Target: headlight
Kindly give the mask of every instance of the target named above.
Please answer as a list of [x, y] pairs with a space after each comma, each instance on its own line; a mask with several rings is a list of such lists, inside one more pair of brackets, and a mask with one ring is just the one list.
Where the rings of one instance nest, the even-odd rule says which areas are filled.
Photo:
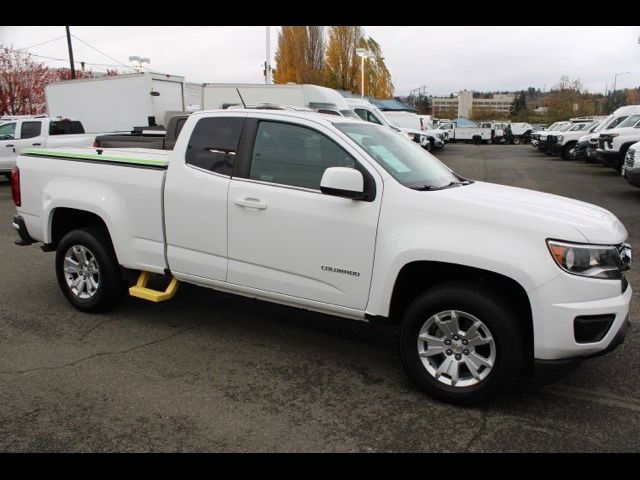
[[562, 143], [564, 138], [564, 137], [560, 135], [560, 136], [555, 137], [557, 138], [557, 142], [560, 143]]
[[624, 245], [623, 249], [628, 258], [624, 262], [621, 257], [620, 252], [616, 246], [591, 245], [563, 242], [552, 240], [547, 240], [547, 245], [552, 256], [560, 268], [569, 273], [586, 277], [606, 279], [620, 279], [622, 276], [621, 272], [629, 268], [631, 255], [629, 245]]

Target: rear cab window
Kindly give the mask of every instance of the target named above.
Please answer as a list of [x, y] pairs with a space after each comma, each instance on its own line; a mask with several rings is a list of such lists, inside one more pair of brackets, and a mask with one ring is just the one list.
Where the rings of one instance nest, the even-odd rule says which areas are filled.
[[203, 118], [198, 121], [189, 140], [185, 160], [187, 165], [222, 175], [231, 176], [234, 169], [238, 145], [245, 119], [241, 117], [228, 117], [215, 117]]
[[85, 133], [84, 127], [82, 125], [80, 121], [63, 120], [50, 121], [49, 131], [49, 135], [81, 134]]

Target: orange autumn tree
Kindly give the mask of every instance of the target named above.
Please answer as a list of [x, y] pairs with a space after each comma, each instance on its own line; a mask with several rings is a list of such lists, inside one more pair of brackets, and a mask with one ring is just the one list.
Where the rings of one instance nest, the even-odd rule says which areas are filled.
[[324, 75], [324, 85], [328, 87], [340, 90], [356, 91], [359, 92], [361, 88], [357, 84], [359, 68], [359, 60], [355, 52], [358, 47], [362, 34], [362, 30], [360, 26], [332, 26], [329, 31], [329, 40], [326, 55], [326, 59]]
[[324, 64], [324, 26], [283, 26], [278, 37], [278, 45], [275, 56], [276, 66], [273, 79], [275, 83], [288, 83], [286, 82], [320, 84], [322, 80], [322, 75]]

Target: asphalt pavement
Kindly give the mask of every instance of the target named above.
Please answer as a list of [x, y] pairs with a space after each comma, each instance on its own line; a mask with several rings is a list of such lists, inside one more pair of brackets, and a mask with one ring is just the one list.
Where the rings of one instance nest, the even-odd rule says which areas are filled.
[[[358, 452], [387, 451], [640, 451], [640, 333], [637, 301], [632, 302], [631, 329], [624, 344], [609, 355], [587, 361], [579, 370], [553, 386], [536, 387], [523, 382], [481, 408], [460, 408], [440, 403], [413, 388], [405, 376], [397, 352], [397, 328], [325, 316], [183, 284], [174, 300], [156, 305], [132, 298], [108, 314], [90, 315], [73, 310], [58, 290], [53, 267], [55, 253], [43, 253], [37, 246], [17, 247], [11, 221], [15, 211], [8, 182], [0, 178], [0, 452], [208, 451], [225, 452], [319, 451]], [[640, 190], [629, 185], [609, 168], [546, 156], [527, 146], [449, 144], [435, 155], [467, 178], [534, 189], [599, 204], [616, 214], [628, 229], [634, 251], [640, 253]], [[640, 292], [639, 266], [627, 275], [635, 292]]]

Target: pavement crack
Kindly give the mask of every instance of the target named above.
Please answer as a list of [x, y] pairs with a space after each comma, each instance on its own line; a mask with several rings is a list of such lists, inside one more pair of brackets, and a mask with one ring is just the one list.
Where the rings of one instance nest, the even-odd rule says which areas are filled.
[[106, 320], [95, 325], [88, 330], [81, 336], [80, 341], [84, 342], [87, 336], [88, 336], [93, 332], [101, 327], [106, 324], [122, 320], [118, 318], [116, 319], [112, 319]]
[[480, 416], [480, 426], [478, 430], [470, 439], [465, 447], [464, 452], [466, 453], [470, 452], [470, 449], [474, 443], [482, 437], [486, 433], [487, 429], [487, 418], [489, 407], [486, 407], [479, 410]]
[[186, 332], [194, 329], [201, 325], [201, 323], [196, 324], [173, 333], [167, 336], [122, 350], [107, 352], [99, 352], [86, 356], [65, 364], [56, 366], [49, 366], [37, 367], [25, 370], [5, 371], [0, 371], [0, 375], [19, 375], [36, 371], [57, 370], [64, 369], [95, 358], [114, 355], [123, 355], [136, 350], [161, 343], [171, 339]]

